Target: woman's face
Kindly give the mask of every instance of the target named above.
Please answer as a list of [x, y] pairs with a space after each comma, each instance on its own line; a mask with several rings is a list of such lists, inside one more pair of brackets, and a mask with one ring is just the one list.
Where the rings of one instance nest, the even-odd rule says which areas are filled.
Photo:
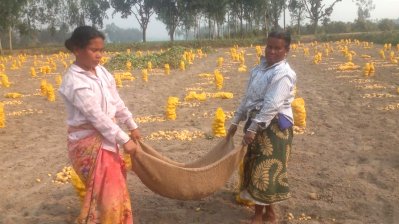
[[85, 68], [83, 69], [89, 70], [93, 69], [99, 64], [102, 57], [103, 52], [104, 48], [104, 41], [101, 37], [97, 37], [90, 40], [88, 45], [84, 48], [79, 48], [74, 51], [76, 58], [77, 63], [81, 66]]
[[288, 50], [286, 47], [286, 45], [285, 40], [277, 38], [271, 37], [272, 38], [268, 38], [267, 41], [265, 51], [266, 59], [268, 66], [270, 66], [283, 60], [288, 52]]

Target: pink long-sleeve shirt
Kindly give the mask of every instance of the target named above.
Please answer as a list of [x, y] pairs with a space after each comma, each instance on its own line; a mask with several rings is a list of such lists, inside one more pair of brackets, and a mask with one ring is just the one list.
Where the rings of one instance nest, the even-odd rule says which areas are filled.
[[[78, 126], [88, 124], [92, 125], [103, 137], [102, 148], [111, 151], [116, 152], [117, 148], [117, 144], [124, 144], [131, 138], [117, 125], [115, 121], [125, 124], [130, 131], [138, 127], [132, 118], [132, 114], [124, 104], [117, 91], [115, 81], [113, 77], [105, 68], [100, 65], [96, 66], [96, 74], [84, 70], [73, 63], [65, 74], [59, 92], [63, 98], [66, 106], [67, 114], [67, 125], [72, 126]], [[71, 141], [79, 140], [93, 133], [96, 130], [82, 130], [74, 132], [68, 134], [68, 139]]]

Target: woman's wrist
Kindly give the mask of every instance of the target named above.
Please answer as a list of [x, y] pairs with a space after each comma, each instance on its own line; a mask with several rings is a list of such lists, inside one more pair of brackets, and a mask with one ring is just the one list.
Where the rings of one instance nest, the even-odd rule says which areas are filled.
[[247, 129], [247, 131], [254, 132], [252, 133], [257, 133], [257, 132], [259, 128], [257, 123], [252, 121], [251, 124]]

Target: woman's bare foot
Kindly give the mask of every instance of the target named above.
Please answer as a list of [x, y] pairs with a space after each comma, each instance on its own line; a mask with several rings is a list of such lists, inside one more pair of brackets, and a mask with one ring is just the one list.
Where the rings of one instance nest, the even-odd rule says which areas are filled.
[[270, 223], [271, 224], [277, 224], [277, 218], [276, 213], [275, 213], [273, 208], [272, 205], [268, 205], [270, 206], [266, 206], [266, 211], [263, 215], [263, 220], [267, 221], [268, 224]]
[[249, 223], [254, 224], [263, 224], [263, 220], [262, 215], [255, 215], [251, 220], [251, 222]]
[[251, 224], [263, 224], [263, 220], [262, 216], [263, 214], [264, 206], [259, 205], [255, 205], [255, 214], [251, 220]]
[[266, 214], [266, 212], [263, 216], [263, 221], [264, 219], [267, 223], [268, 224], [277, 224], [277, 218], [275, 214], [274, 215]]

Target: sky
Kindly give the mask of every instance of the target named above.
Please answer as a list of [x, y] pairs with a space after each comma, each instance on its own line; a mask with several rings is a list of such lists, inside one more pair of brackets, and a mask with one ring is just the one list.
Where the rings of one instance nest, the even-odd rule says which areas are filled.
[[[371, 20], [377, 20], [386, 18], [391, 19], [395, 19], [399, 18], [399, 0], [373, 0], [375, 8], [371, 13]], [[352, 22], [356, 19], [357, 15], [357, 8], [355, 4], [352, 0], [343, 0], [336, 4], [334, 8], [333, 12], [331, 16], [331, 21], [335, 21]], [[169, 40], [166, 29], [164, 24], [156, 19], [156, 15], [154, 14], [148, 26], [147, 33], [147, 40]], [[109, 18], [104, 21], [104, 24], [109, 24], [114, 23], [118, 26], [122, 28], [136, 28], [140, 29], [140, 27], [134, 16], [130, 16], [126, 19], [122, 19], [119, 13], [115, 14], [112, 18], [113, 9], [109, 11]], [[331, 4], [335, 0], [323, 0], [327, 5]], [[289, 17], [289, 11], [286, 12], [287, 17]], [[287, 18], [287, 25], [289, 22], [289, 18]]]

